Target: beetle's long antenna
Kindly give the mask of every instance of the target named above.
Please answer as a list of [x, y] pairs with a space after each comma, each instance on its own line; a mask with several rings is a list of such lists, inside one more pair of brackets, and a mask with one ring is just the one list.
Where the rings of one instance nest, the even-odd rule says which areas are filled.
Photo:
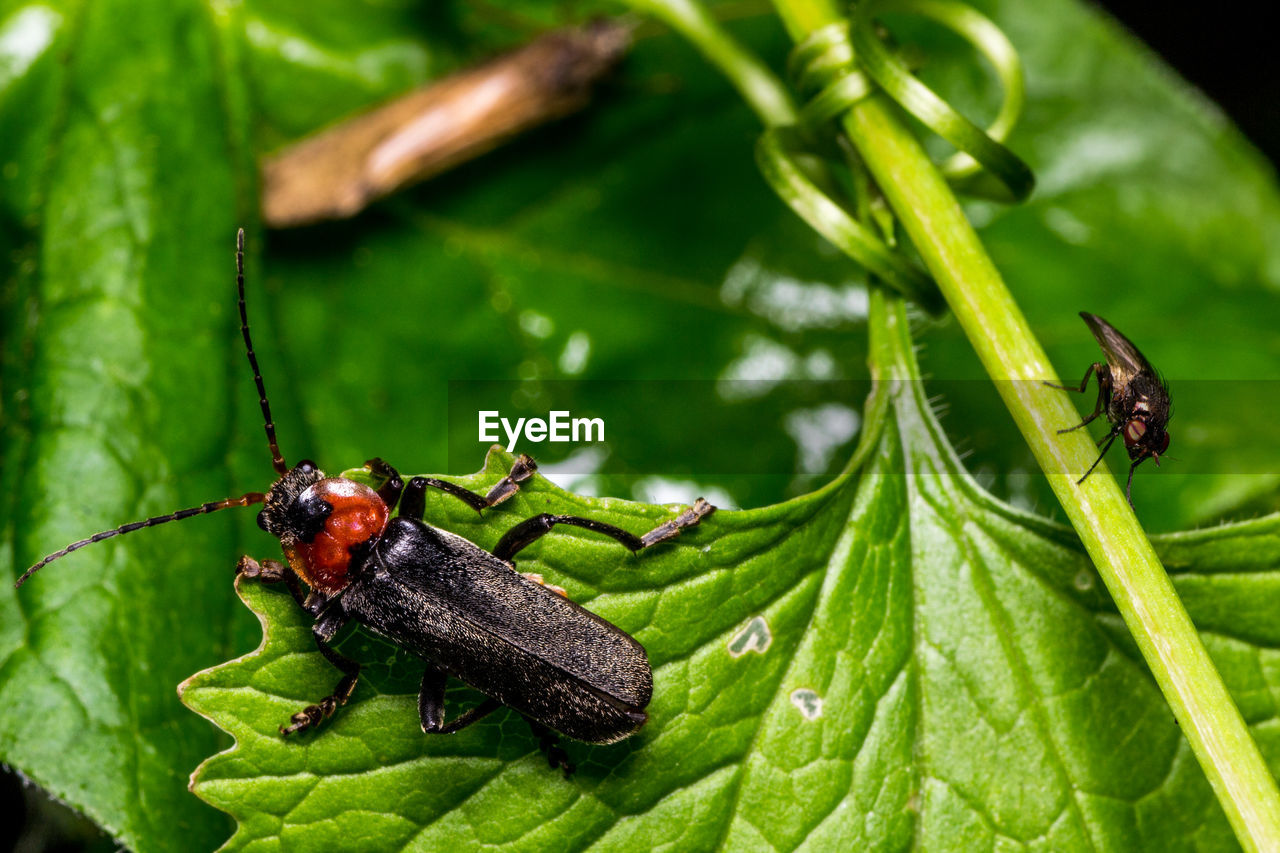
[[86, 546], [100, 541], [137, 530], [216, 511], [227, 508], [247, 506], [263, 502], [265, 497], [262, 493], [252, 492], [241, 496], [203, 504], [196, 507], [180, 510], [173, 513], [123, 525], [114, 529], [100, 532], [90, 537], [73, 543], [60, 550], [50, 554], [26, 570], [15, 583], [15, 588], [19, 587], [34, 573], [49, 563]]
[[263, 380], [253, 347], [248, 324], [245, 296], [243, 263], [244, 257], [244, 231], [241, 227], [237, 234], [237, 250], [236, 254], [237, 280], [242, 335], [245, 343], [247, 356], [253, 372], [255, 382], [260, 398], [260, 404], [264, 419], [265, 429], [273, 459], [273, 466], [276, 473], [282, 475], [288, 471], [288, 467], [279, 449], [278, 443]]

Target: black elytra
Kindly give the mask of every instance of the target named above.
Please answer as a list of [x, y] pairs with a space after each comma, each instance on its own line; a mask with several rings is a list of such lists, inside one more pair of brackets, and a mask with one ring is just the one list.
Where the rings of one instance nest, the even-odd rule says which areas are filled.
[[1104, 413], [1113, 428], [1096, 443], [1103, 447], [1099, 456], [1077, 483], [1083, 483], [1097, 466], [1118, 437], [1122, 437], [1131, 462], [1126, 488], [1126, 497], [1132, 507], [1131, 488], [1135, 469], [1144, 459], [1153, 458], [1158, 466], [1170, 443], [1166, 425], [1172, 414], [1171, 396], [1166, 383], [1133, 343], [1101, 317], [1085, 312], [1079, 312], [1103, 351], [1106, 361], [1091, 364], [1078, 387], [1045, 382], [1051, 387], [1084, 393], [1091, 377], [1097, 376], [1098, 396], [1093, 412], [1074, 427], [1058, 430], [1059, 434], [1082, 428]]
[[353, 619], [427, 661], [436, 672], [424, 676], [420, 705], [424, 730], [443, 728], [443, 674], [475, 686], [498, 703], [506, 705], [569, 737], [586, 742], [609, 743], [630, 735], [648, 719], [644, 709], [652, 696], [652, 676], [645, 650], [634, 638], [564, 597], [512, 570], [512, 565], [463, 538], [402, 515], [391, 521], [346, 589], [318, 614], [325, 633], [337, 630], [345, 620]]
[[[716, 510], [703, 498], [640, 537], [610, 524], [571, 515], [540, 514], [509, 529], [492, 552], [423, 521], [426, 489], [435, 489], [460, 499], [479, 512], [510, 498], [537, 470], [533, 460], [521, 454], [505, 477], [484, 495], [435, 478], [415, 477], [405, 483], [395, 469], [378, 458], [365, 463], [379, 488], [326, 474], [308, 460], [289, 468], [279, 449], [263, 381], [249, 333], [243, 279], [243, 229], [237, 235], [236, 265], [242, 335], [258, 393], [277, 480], [266, 493], [253, 492], [117, 527], [69, 545], [33, 565], [16, 582], [17, 587], [50, 562], [97, 541], [141, 529], [231, 507], [262, 504], [258, 525], [280, 540], [286, 561], [240, 558], [237, 575], [286, 585], [299, 605], [315, 618], [312, 632], [318, 649], [343, 675], [330, 695], [298, 712], [280, 729], [282, 736], [317, 727], [350, 698], [360, 676], [360, 664], [335, 650], [331, 644], [345, 624], [358, 623], [425, 661], [418, 705], [423, 732], [453, 734], [503, 705], [525, 716], [552, 766], [571, 774], [573, 766], [552, 732], [590, 743], [612, 743], [635, 733], [645, 722], [654, 684], [644, 646], [624, 631], [566, 598], [561, 592], [515, 570], [515, 554], [559, 525], [575, 526], [607, 536], [634, 552], [671, 540]], [[445, 721], [445, 684], [453, 676], [485, 694], [485, 701], [449, 721]]]

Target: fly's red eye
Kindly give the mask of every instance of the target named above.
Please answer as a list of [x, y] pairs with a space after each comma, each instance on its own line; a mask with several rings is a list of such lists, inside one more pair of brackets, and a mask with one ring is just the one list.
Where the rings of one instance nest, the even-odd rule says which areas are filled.
[[1126, 425], [1123, 432], [1124, 439], [1127, 446], [1131, 446], [1136, 444], [1141, 441], [1147, 430], [1147, 424], [1140, 420], [1131, 420]]
[[1158, 451], [1158, 454], [1164, 454], [1169, 446], [1170, 440], [1169, 434], [1166, 432], [1161, 439], [1161, 445]]

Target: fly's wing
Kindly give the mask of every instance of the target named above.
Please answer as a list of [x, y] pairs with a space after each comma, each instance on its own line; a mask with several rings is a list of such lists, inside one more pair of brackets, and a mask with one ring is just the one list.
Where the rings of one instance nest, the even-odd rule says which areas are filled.
[[1089, 327], [1104, 353], [1117, 385], [1125, 385], [1135, 377], [1142, 374], [1148, 375], [1154, 379], [1157, 375], [1153, 367], [1132, 342], [1101, 317], [1085, 312], [1079, 313]]

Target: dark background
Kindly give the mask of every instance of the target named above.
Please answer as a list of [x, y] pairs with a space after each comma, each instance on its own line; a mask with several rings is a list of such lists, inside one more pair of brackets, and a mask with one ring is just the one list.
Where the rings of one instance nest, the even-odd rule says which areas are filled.
[[[1216, 103], [1274, 164], [1280, 157], [1280, 65], [1274, 58], [1273, 29], [1264, 23], [1262, 3], [1216, 3], [1211, 13], [1206, 6], [1112, 2], [1100, 4], [1140, 38], [1212, 102]], [[115, 845], [91, 825], [41, 796], [6, 769], [0, 776], [0, 807], [9, 813], [0, 824], [0, 849], [34, 853], [38, 851], [115, 850]]]
[[1280, 63], [1275, 58], [1274, 27], [1264, 23], [1263, 4], [1242, 2], [1218, 3], [1211, 7], [1200, 4], [1155, 4], [1131, 2], [1113, 2], [1100, 4], [1229, 115], [1235, 123], [1275, 164], [1280, 157]]

